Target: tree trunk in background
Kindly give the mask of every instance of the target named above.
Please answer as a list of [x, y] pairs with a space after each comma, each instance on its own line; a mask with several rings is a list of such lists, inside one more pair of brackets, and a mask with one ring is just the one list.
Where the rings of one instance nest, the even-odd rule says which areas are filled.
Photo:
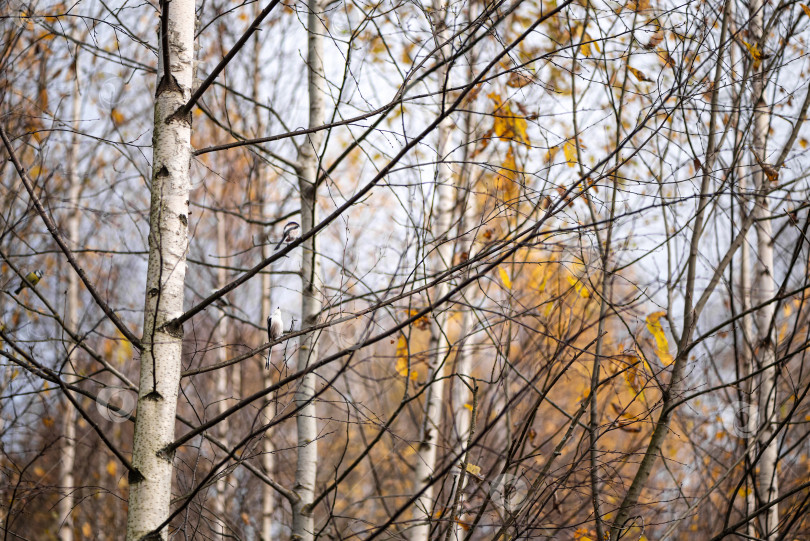
[[[74, 490], [74, 473], [76, 446], [75, 438], [77, 417], [75, 409], [69, 400], [64, 400], [64, 434], [60, 470], [60, 484], [64, 493], [59, 503], [59, 540], [64, 541], [73, 541], [73, 521], [71, 513], [76, 501]], [[79, 120], [81, 115], [81, 95], [78, 90], [78, 83], [72, 97], [73, 133], [67, 152], [69, 188], [68, 202], [70, 213], [67, 222], [68, 240], [76, 245], [79, 241], [81, 214], [79, 207], [79, 198], [81, 191], [81, 179], [78, 173]], [[78, 330], [78, 311], [80, 279], [77, 273], [69, 268], [68, 273], [66, 324], [73, 332]], [[65, 382], [74, 385], [77, 380], [75, 366], [77, 362], [77, 350], [72, 350], [70, 357], [70, 362], [66, 367]], [[79, 53], [77, 49], [74, 67], [77, 74], [79, 69], [78, 58]]]
[[[261, 540], [266, 541], [273, 539], [273, 514], [275, 507], [275, 490], [266, 483], [262, 483], [262, 519]], [[272, 478], [275, 470], [275, 446], [272, 438], [274, 429], [279, 427], [271, 427], [264, 436], [262, 450], [262, 466], [265, 474]], [[261, 298], [261, 311], [262, 317], [261, 321], [265, 321], [272, 312], [270, 292], [272, 287], [271, 277], [268, 272], [261, 276], [262, 293]], [[273, 404], [273, 394], [265, 402], [264, 415], [267, 423], [273, 418], [275, 411]], [[263, 381], [265, 389], [274, 383], [272, 369], [263, 371]], [[265, 244], [262, 248], [262, 258], [268, 258], [272, 250], [272, 246]]]
[[[296, 416], [297, 434], [297, 463], [294, 488], [292, 540], [313, 540], [314, 526], [312, 511], [308, 506], [313, 502], [317, 467], [317, 429], [316, 408], [313, 398], [315, 387], [315, 374], [311, 373], [301, 378], [295, 397], [296, 406], [301, 408]], [[324, 99], [326, 92], [326, 86], [323, 61], [323, 36], [327, 32], [320, 18], [326, 15], [323, 9], [323, 0], [308, 0], [308, 63], [309, 127], [321, 126], [325, 121]], [[301, 199], [301, 234], [307, 234], [317, 222], [317, 182], [319, 155], [324, 133], [320, 131], [309, 135], [299, 148], [299, 187]], [[310, 238], [302, 244], [302, 289], [301, 326], [306, 328], [316, 324], [322, 307], [320, 285], [320, 262], [317, 238]], [[297, 369], [302, 370], [317, 360], [318, 346], [314, 333], [302, 337], [297, 357]]]
[[[444, 391], [444, 381], [443, 373], [450, 354], [450, 345], [446, 334], [448, 317], [436, 311], [431, 319], [431, 333], [428, 351], [431, 356], [428, 368], [423, 418], [419, 436], [414, 473], [414, 492], [421, 492], [414, 504], [414, 524], [409, 533], [410, 541], [425, 541], [429, 539], [435, 488], [432, 477], [436, 465], [437, 447], [442, 422]], [[432, 215], [435, 250], [431, 265], [433, 272], [440, 272], [452, 266], [453, 242], [449, 239], [454, 207], [456, 202], [451, 168], [444, 163], [451, 133], [450, 120], [445, 120], [438, 127], [437, 164]], [[446, 40], [447, 5], [437, 1], [434, 5], [434, 30], [438, 47]], [[449, 290], [449, 281], [442, 281], [435, 289], [431, 300], [443, 297]], [[439, 73], [439, 83], [443, 89], [449, 73], [449, 64], [444, 64]], [[449, 45], [441, 49], [444, 57], [449, 56]], [[443, 101], [442, 108], [447, 105]], [[444, 100], [446, 96], [439, 95]]]
[[[748, 448], [757, 431], [757, 416], [749, 414], [758, 410], [754, 381], [755, 338], [752, 314], [747, 314], [742, 317], [741, 327], [742, 335], [742, 374], [747, 378], [743, 386], [744, 401], [748, 403], [749, 409], [747, 413], [744, 446]], [[744, 312], [751, 308], [751, 247], [747, 239], [741, 246], [739, 291], [741, 311]], [[738, 180], [738, 189], [740, 205], [740, 222], [751, 211], [748, 190], [747, 170], [741, 163], [735, 166], [735, 175]], [[756, 482], [756, 476], [752, 470], [747, 484], [745, 513], [751, 513], [756, 507], [756, 499], [754, 489]], [[741, 139], [745, 136], [740, 124], [740, 113], [738, 109], [732, 115], [731, 123], [735, 131], [735, 148], [742, 145]], [[756, 520], [750, 520], [747, 525], [747, 533], [752, 538], [756, 538]], [[757, 453], [755, 447], [751, 447], [747, 454], [746, 467], [754, 462]], [[737, 65], [735, 50], [732, 46], [730, 50], [731, 65]]]
[[[749, 409], [747, 413], [745, 434], [746, 434], [745, 444], [747, 449], [757, 431], [757, 416], [750, 413], [758, 411], [758, 403], [755, 390], [753, 374], [755, 370], [754, 360], [755, 350], [754, 346], [755, 340], [752, 314], [747, 314], [743, 316], [741, 325], [743, 338], [742, 352], [743, 358], [743, 374], [748, 378], [743, 386], [745, 399], [748, 403]], [[741, 310], [746, 312], [751, 306], [751, 269], [750, 245], [746, 240], [741, 247], [741, 261], [740, 284]], [[744, 168], [739, 167], [739, 190], [742, 195], [741, 216], [751, 210], [747, 204], [748, 198], [746, 194], [747, 186]], [[750, 514], [756, 507], [756, 500], [753, 488], [756, 483], [756, 477], [752, 472], [750, 481], [747, 485], [746, 500], [746, 512]], [[748, 522], [748, 536], [756, 538], [756, 519]], [[746, 465], [753, 464], [757, 453], [753, 446], [748, 453], [748, 459]]]
[[[758, 161], [767, 162], [766, 150], [769, 124], [769, 115], [765, 97], [765, 78], [764, 67], [761, 63], [753, 69], [752, 101], [754, 109], [752, 150], [758, 158], [752, 163], [754, 183], [757, 193], [754, 204], [755, 226], [757, 241], [758, 261], [755, 293], [758, 305], [775, 297], [772, 225], [768, 199], [769, 183]], [[763, 428], [759, 437], [759, 449], [762, 453], [760, 458], [757, 490], [762, 506], [778, 498], [777, 464], [778, 460], [778, 440], [774, 435], [777, 423], [776, 414], [776, 392], [777, 374], [774, 365], [776, 343], [771, 323], [775, 312], [775, 303], [768, 303], [757, 311], [758, 338], [756, 344], [759, 367], [769, 366], [761, 372], [758, 389], [759, 420]], [[753, 0], [750, 6], [750, 26], [752, 42], [763, 49], [763, 0]], [[761, 538], [771, 541], [778, 539], [778, 505], [774, 505], [758, 517], [761, 528]]]
[[[456, 352], [455, 365], [455, 375], [452, 385], [452, 403], [454, 408], [455, 440], [455, 450], [461, 450], [467, 445], [473, 413], [467, 406], [471, 406], [472, 398], [470, 387], [473, 383], [470, 378], [470, 374], [472, 366], [472, 348], [467, 345], [467, 335], [472, 332], [474, 321], [472, 309], [468, 308], [463, 311], [460, 333], [460, 342]], [[452, 524], [453, 534], [451, 538], [455, 540], [463, 539], [466, 533], [461, 526], [461, 517], [463, 516], [464, 500], [463, 492], [470, 478], [465, 475], [465, 482], [457, 486], [456, 490], [462, 493], [458, 501], [460, 506], [456, 511], [457, 520], [453, 517], [454, 523]], [[464, 217], [461, 223], [470, 228], [475, 216], [476, 205], [475, 199], [472, 195], [466, 199], [466, 204], [463, 208]], [[465, 253], [472, 258], [474, 233], [470, 233], [459, 240], [459, 253]], [[472, 183], [470, 179], [468, 193], [472, 194]], [[458, 202], [464, 206], [465, 199], [460, 197]], [[459, 459], [460, 464], [464, 463], [465, 457]]]
[[[457, 449], [462, 449], [467, 445], [473, 413], [467, 406], [471, 406], [472, 400], [470, 372], [472, 368], [472, 348], [467, 345], [467, 340], [475, 325], [472, 308], [465, 308], [462, 313], [459, 344], [457, 348], [455, 360], [455, 375], [452, 385], [452, 404], [454, 408], [455, 444]], [[474, 179], [469, 162], [469, 150], [475, 137], [475, 131], [471, 111], [465, 111], [463, 116], [465, 144], [463, 146], [462, 173], [458, 179], [456, 198], [457, 211], [460, 216], [457, 232], [457, 254], [468, 259], [474, 256], [474, 242], [479, 222]], [[456, 540], [463, 539], [466, 533], [461, 526], [464, 510], [464, 490], [470, 478], [466, 475], [464, 483], [455, 489], [461, 492], [452, 527], [452, 539]], [[467, 81], [474, 79], [475, 51], [471, 50], [467, 56]], [[466, 21], [475, 20], [476, 14], [475, 4], [470, 3], [467, 8]], [[469, 287], [462, 295], [467, 306], [473, 306], [472, 299], [468, 297], [473, 291]], [[465, 461], [463, 455], [460, 460], [460, 464]]]
[[[261, 195], [260, 220], [266, 223], [272, 215], [269, 204], [272, 191], [271, 184], [266, 177], [268, 169], [262, 159], [254, 154], [253, 161], [253, 170]], [[274, 489], [266, 483], [262, 483], [262, 503], [261, 540], [266, 541], [273, 539], [273, 518], [276, 494]], [[268, 476], [273, 477], [275, 469], [275, 447], [273, 439], [273, 431], [279, 427], [271, 427], [266, 433], [262, 441], [262, 468]], [[260, 282], [261, 316], [260, 323], [264, 324], [273, 311], [271, 300], [272, 275], [267, 271], [262, 273]], [[262, 79], [261, 64], [261, 51], [262, 39], [253, 39], [254, 70], [252, 94], [257, 103], [260, 98], [260, 84]], [[263, 260], [267, 258], [273, 253], [273, 246], [269, 239], [267, 230], [262, 230], [260, 237], [264, 239], [261, 250]], [[276, 412], [273, 406], [274, 396], [269, 396], [264, 404], [264, 417], [266, 422], [270, 421]], [[264, 388], [270, 387], [274, 383], [273, 370], [264, 370], [262, 362], [261, 367]], [[257, 119], [256, 136], [262, 136], [265, 132], [267, 123], [263, 114], [259, 114]], [[262, 9], [258, 3], [254, 6], [256, 15]], [[261, 333], [262, 340], [266, 339], [266, 333]]]
[[[228, 476], [222, 474], [216, 481], [216, 495], [214, 501], [215, 515], [212, 522], [216, 524], [219, 529], [216, 533], [223, 539], [227, 538], [226, 502], [228, 501]], [[220, 266], [217, 270], [218, 280], [217, 288], [223, 288], [228, 282], [227, 272], [225, 267], [230, 266], [230, 260], [226, 256], [228, 252], [228, 242], [226, 236], [226, 219], [223, 215], [217, 219], [217, 252], [220, 258]], [[228, 390], [228, 378], [217, 372], [215, 376], [216, 382], [216, 398], [218, 406], [218, 413], [222, 414], [230, 405], [230, 399], [233, 395], [234, 385]], [[228, 353], [229, 319], [223, 311], [218, 328], [219, 339], [218, 356], [218, 362], [224, 362], [228, 360]], [[227, 448], [229, 445], [229, 419], [225, 418], [218, 426], [218, 438]], [[224, 189], [220, 189], [219, 201], [224, 202]], [[234, 368], [239, 367], [238, 362]]]
[[[172, 457], [160, 456], [160, 450], [173, 441], [183, 342], [182, 329], [160, 329], [165, 323], [182, 314], [188, 238], [191, 144], [191, 126], [188, 121], [176, 118], [166, 121], [191, 95], [193, 80], [195, 5], [193, 0], [172, 0], [169, 4], [168, 29], [171, 81], [164, 79], [163, 49], [168, 44], [160, 43], [157, 96], [155, 100], [151, 189], [149, 255], [144, 312], [143, 350], [141, 354], [138, 404], [133, 445], [133, 465], [138, 474], [130, 476], [130, 491], [127, 527], [127, 540], [135, 541], [152, 531], [168, 518], [172, 483]], [[161, 532], [161, 538], [165, 538], [165, 527]]]

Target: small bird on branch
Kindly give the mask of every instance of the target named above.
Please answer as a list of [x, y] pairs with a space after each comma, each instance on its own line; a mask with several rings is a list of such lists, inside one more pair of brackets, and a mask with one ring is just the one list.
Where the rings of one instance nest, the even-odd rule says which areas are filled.
[[27, 287], [33, 287], [37, 285], [43, 276], [43, 272], [41, 270], [37, 270], [28, 273], [25, 277], [20, 283], [16, 290], [14, 291], [14, 295], [20, 294], [23, 289]]
[[[272, 343], [282, 336], [283, 332], [283, 325], [284, 325], [280, 309], [278, 306], [272, 315], [267, 317], [267, 329], [269, 341]], [[267, 358], [265, 368], [269, 370], [272, 351], [272, 345], [268, 350]]]
[[297, 222], [291, 221], [286, 224], [283, 230], [281, 239], [276, 246], [274, 250], [278, 250], [282, 244], [291, 242], [298, 238], [300, 231], [300, 226]]

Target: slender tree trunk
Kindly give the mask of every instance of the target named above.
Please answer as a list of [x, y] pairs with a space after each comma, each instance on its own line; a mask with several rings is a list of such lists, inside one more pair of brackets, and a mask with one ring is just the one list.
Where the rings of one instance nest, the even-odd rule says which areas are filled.
[[[265, 223], [271, 215], [269, 204], [271, 199], [272, 187], [266, 176], [267, 168], [264, 161], [258, 157], [254, 155], [253, 168], [261, 194], [260, 218]], [[262, 506], [261, 537], [262, 541], [270, 541], [273, 537], [273, 515], [275, 507], [276, 491], [266, 483], [262, 483]], [[262, 466], [265, 474], [272, 477], [275, 469], [275, 447], [273, 439], [274, 428], [269, 428], [262, 441]], [[270, 273], [266, 272], [261, 274], [261, 319], [262, 325], [273, 312], [271, 301], [272, 279]], [[259, 39], [254, 39], [253, 44], [254, 72], [252, 93], [254, 100], [260, 100], [261, 66], [261, 48], [263, 41]], [[274, 403], [274, 396], [269, 396], [264, 405], [265, 418], [268, 423], [275, 414]], [[256, 136], [264, 135], [266, 127], [265, 116], [259, 113], [257, 120]], [[272, 370], [263, 370], [262, 375], [264, 387], [270, 387], [274, 382]], [[272, 253], [273, 247], [268, 240], [262, 244], [262, 258], [266, 260]], [[257, 3], [255, 9], [257, 15], [261, 9], [261, 6]], [[262, 231], [262, 237], [266, 235], [266, 231]], [[263, 332], [261, 337], [267, 336]]]
[[[434, 494], [433, 473], [436, 467], [437, 447], [442, 421], [444, 393], [444, 372], [450, 353], [450, 345], [446, 333], [447, 316], [436, 312], [431, 320], [431, 333], [428, 352], [431, 356], [428, 369], [424, 411], [416, 455], [414, 490], [421, 493], [415, 501], [414, 514], [415, 523], [408, 534], [411, 541], [425, 541], [429, 540]], [[437, 245], [432, 261], [433, 271], [441, 271], [452, 265], [453, 243], [449, 239], [454, 206], [456, 201], [451, 169], [444, 162], [449, 144], [451, 126], [448, 119], [438, 126], [437, 165], [432, 216], [434, 221], [433, 236]], [[447, 5], [437, 0], [434, 4], [434, 31], [438, 47], [445, 41], [446, 29]], [[443, 281], [435, 289], [434, 298], [442, 298], [449, 290], [449, 282]], [[444, 90], [450, 66], [446, 63], [440, 71], [439, 83]], [[445, 57], [449, 52], [449, 47], [442, 47], [442, 53]], [[442, 93], [442, 110], [446, 104]]]
[[[752, 377], [754, 370], [755, 338], [752, 314], [745, 314], [741, 320], [742, 342], [742, 373], [747, 378], [743, 388], [743, 395], [750, 408], [749, 413], [758, 410], [757, 401], [754, 391], [754, 381]], [[751, 278], [751, 246], [746, 239], [741, 246], [739, 292], [741, 311], [746, 312], [751, 306], [752, 283]], [[751, 210], [748, 188], [747, 170], [742, 160], [738, 158], [734, 168], [737, 182], [740, 206], [739, 216], [742, 221]], [[734, 149], [741, 148], [745, 135], [740, 123], [741, 116], [739, 107], [733, 111], [730, 122], [735, 132]], [[753, 471], [747, 484], [745, 514], [752, 512], [756, 507], [754, 487], [756, 483], [756, 476]], [[757, 429], [757, 417], [750, 414], [746, 420], [746, 431], [745, 448], [749, 448]], [[736, 73], [732, 73], [735, 89], [731, 100], [736, 103], [744, 89]], [[756, 538], [756, 519], [748, 522], [747, 534], [752, 538]], [[737, 48], [729, 47], [730, 65], [738, 65]], [[753, 464], [756, 454], [756, 448], [750, 448], [745, 466]], [[736, 6], [732, 3], [730, 7], [730, 17], [733, 22], [735, 18]]]
[[[471, 402], [473, 398], [470, 387], [473, 383], [470, 378], [472, 367], [472, 348], [467, 346], [467, 336], [471, 333], [474, 326], [473, 310], [467, 309], [462, 312], [462, 318], [459, 344], [456, 352], [455, 367], [456, 376], [453, 381], [452, 392], [452, 404], [455, 409], [454, 414], [456, 448], [460, 449], [467, 445], [472, 424]], [[464, 111], [464, 133], [465, 139], [462, 175], [459, 176], [456, 197], [459, 215], [457, 253], [463, 258], [469, 259], [474, 256], [474, 242], [478, 217], [477, 202], [475, 196], [475, 182], [471, 170], [469, 151], [473, 143], [475, 130], [471, 111]], [[459, 475], [456, 490], [460, 495], [456, 499], [458, 506], [451, 529], [453, 540], [463, 539], [466, 533], [461, 525], [464, 514], [464, 490], [469, 479], [467, 475]], [[471, 49], [467, 61], [467, 82], [474, 78], [475, 51]], [[467, 21], [474, 21], [477, 10], [474, 4], [469, 3], [467, 9]], [[464, 300], [467, 305], [472, 304], [465, 294]], [[460, 464], [466, 459], [461, 457]]]
[[[77, 416], [75, 409], [69, 400], [65, 400], [64, 428], [62, 453], [60, 467], [61, 485], [65, 493], [59, 503], [59, 540], [64, 541], [73, 541], [73, 521], [71, 513], [76, 501], [74, 491], [74, 472], [76, 448], [75, 441]], [[79, 240], [81, 215], [79, 208], [79, 198], [81, 191], [81, 180], [77, 170], [78, 166], [79, 124], [81, 113], [81, 95], [78, 90], [78, 81], [72, 97], [73, 133], [67, 152], [69, 187], [69, 204], [70, 212], [67, 225], [69, 241], [75, 244]], [[80, 279], [77, 273], [70, 269], [68, 274], [66, 326], [73, 331], [78, 331], [78, 310]], [[65, 381], [70, 384], [77, 382], [76, 372], [77, 355], [75, 350], [71, 353]], [[77, 50], [74, 68], [77, 74], [79, 69]]]
[[[610, 540], [616, 541], [626, 533], [626, 524], [641, 495], [669, 431], [669, 426], [674, 413], [673, 402], [681, 397], [684, 384], [683, 377], [688, 357], [687, 351], [703, 307], [718, 281], [718, 274], [727, 266], [738, 246], [736, 237], [719, 263], [712, 278], [701, 294], [697, 295], [696, 286], [700, 244], [709, 200], [710, 175], [716, 158], [715, 131], [719, 121], [718, 92], [713, 92], [711, 100], [711, 113], [707, 140], [706, 157], [702, 170], [702, 179], [689, 248], [689, 255], [686, 265], [686, 278], [684, 296], [684, 311], [682, 331], [677, 348], [677, 354], [671, 365], [671, 373], [668, 386], [662, 390], [661, 412], [656, 422], [645, 452], [631, 483], [616, 513], [608, 535]], [[726, 39], [730, 17], [730, 0], [726, 0], [724, 11], [714, 77], [715, 89], [720, 87]], [[743, 234], [751, 226], [749, 221], [743, 225]]]
[[[314, 498], [317, 464], [317, 428], [316, 407], [313, 399], [315, 387], [315, 374], [309, 373], [302, 378], [295, 395], [296, 406], [301, 408], [296, 416], [298, 456], [294, 488], [296, 499], [293, 504], [293, 524], [292, 539], [297, 540], [313, 540], [314, 524], [312, 511], [309, 507]], [[323, 0], [308, 0], [308, 63], [309, 127], [325, 124], [324, 98], [326, 93], [325, 76], [323, 62], [323, 36], [327, 32], [321, 19], [324, 15]], [[309, 135], [299, 148], [299, 188], [301, 196], [301, 230], [305, 235], [317, 222], [317, 185], [319, 157], [324, 132], [317, 132]], [[316, 324], [322, 307], [319, 277], [320, 271], [317, 236], [303, 242], [302, 265], [302, 329]], [[302, 370], [318, 358], [318, 345], [314, 334], [310, 333], [303, 338], [298, 352], [297, 369]]]
[[[227, 538], [226, 503], [228, 499], [228, 476], [222, 475], [217, 479], [214, 506], [215, 516], [213, 517], [218, 529], [217, 533], [221, 539]], [[217, 269], [218, 279], [218, 289], [223, 287], [228, 283], [226, 267], [231, 264], [227, 257], [228, 249], [226, 234], [227, 228], [225, 215], [217, 218], [217, 252], [220, 258], [221, 266]], [[215, 375], [216, 383], [216, 399], [218, 403], [218, 410], [220, 414], [224, 413], [229, 406], [229, 399], [231, 395], [228, 388], [228, 378], [220, 374]], [[224, 313], [218, 327], [219, 340], [218, 355], [218, 362], [225, 362], [229, 359], [227, 346], [229, 333], [229, 319]], [[219, 439], [227, 448], [229, 444], [229, 423], [227, 418], [218, 424]], [[224, 188], [220, 193], [219, 201], [224, 201]], [[238, 362], [234, 368], [239, 367]]]
[[[744, 386], [744, 393], [749, 406], [749, 414], [746, 420], [746, 449], [750, 443], [749, 439], [755, 436], [757, 429], [757, 416], [750, 413], [758, 411], [758, 404], [752, 375], [755, 371], [754, 360], [754, 331], [752, 314], [745, 314], [742, 319], [742, 326], [743, 346], [742, 350], [743, 360], [743, 374], [748, 377]], [[751, 294], [752, 287], [750, 270], [751, 266], [750, 247], [747, 241], [741, 245], [741, 261], [740, 284], [741, 310], [746, 312], [751, 306]], [[756, 477], [752, 472], [751, 479], [746, 496], [746, 512], [750, 514], [756, 507], [755, 493], [753, 489]], [[740, 194], [745, 194], [747, 189], [745, 175], [745, 171], [740, 167], [739, 188]], [[751, 538], [756, 538], [756, 520], [751, 520], [748, 525], [748, 533]], [[755, 448], [750, 448], [746, 465], [753, 464], [757, 453]], [[748, 212], [747, 197], [743, 195], [741, 209], [743, 215]]]
[[[755, 224], [758, 258], [755, 294], [759, 304], [771, 299], [775, 296], [773, 243], [771, 217], [768, 198], [769, 183], [759, 162], [766, 162], [766, 151], [769, 123], [769, 115], [765, 97], [765, 78], [764, 67], [760, 61], [754, 68], [752, 91], [752, 101], [754, 109], [752, 151], [756, 156], [752, 164], [754, 181], [757, 192], [754, 205]], [[772, 323], [775, 309], [775, 303], [768, 303], [757, 312], [758, 338], [756, 344], [759, 367], [768, 366], [760, 374], [758, 396], [759, 419], [763, 427], [759, 437], [759, 448], [761, 452], [757, 489], [763, 505], [771, 502], [778, 497], [777, 463], [778, 459], [778, 439], [773, 436], [777, 426], [776, 407], [777, 374], [774, 366], [776, 346]], [[750, 26], [752, 41], [763, 50], [763, 14], [764, 6], [762, 0], [753, 0], [750, 5]], [[758, 517], [761, 528], [760, 538], [770, 541], [778, 538], [778, 505], [774, 505]]]
[[[275, 507], [275, 490], [266, 483], [262, 483], [262, 522], [261, 537], [263, 541], [269, 541], [274, 538], [273, 533], [273, 514]], [[272, 437], [274, 428], [269, 428], [263, 439], [263, 445], [262, 466], [265, 474], [272, 477], [275, 469], [275, 447]], [[265, 321], [272, 312], [270, 292], [272, 287], [271, 276], [265, 272], [261, 280], [262, 293], [261, 298], [261, 311], [262, 317], [261, 321]], [[275, 410], [273, 406], [273, 397], [269, 396], [265, 404], [265, 419], [269, 422], [275, 414]], [[263, 379], [265, 389], [274, 383], [271, 370], [264, 370]], [[271, 246], [265, 245], [262, 249], [262, 257], [267, 258], [272, 250]]]
[[[189, 195], [190, 191], [191, 129], [190, 119], [170, 117], [191, 95], [193, 76], [195, 5], [193, 0], [174, 0], [162, 4], [165, 10], [170, 5], [168, 17], [168, 51], [164, 50], [167, 45], [161, 38], [154, 120], [148, 269], [147, 274], [137, 416], [133, 446], [133, 465], [138, 473], [130, 475], [130, 493], [127, 527], [127, 541], [139, 540], [168, 518], [171, 495], [173, 456], [162, 456], [161, 450], [173, 441], [180, 375], [183, 336], [182, 328], [163, 328], [164, 324], [182, 314], [188, 240]], [[168, 66], [162, 65], [166, 52], [170, 61]], [[165, 527], [159, 536], [165, 539]]]

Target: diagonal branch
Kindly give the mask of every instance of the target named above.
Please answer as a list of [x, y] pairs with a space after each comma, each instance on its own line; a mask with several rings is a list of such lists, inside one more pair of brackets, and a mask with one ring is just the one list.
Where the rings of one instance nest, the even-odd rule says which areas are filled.
[[167, 122], [174, 118], [184, 118], [188, 116], [191, 110], [204, 93], [214, 82], [218, 76], [227, 65], [236, 55], [248, 40], [259, 28], [262, 22], [279, 2], [279, 0], [272, 0], [268, 6], [255, 18], [245, 33], [240, 38], [232, 48], [197, 89], [188, 101], [174, 113], [167, 118]]
[[4, 127], [0, 123], [0, 136], [21, 179], [38, 213], [57, 244], [86, 287], [97, 304], [126, 339], [139, 350], [143, 349], [140, 341], [120, 319], [102, 298], [85, 273], [79, 265], [58, 228], [47, 213], [34, 191], [33, 183], [18, 158], [12, 146]]

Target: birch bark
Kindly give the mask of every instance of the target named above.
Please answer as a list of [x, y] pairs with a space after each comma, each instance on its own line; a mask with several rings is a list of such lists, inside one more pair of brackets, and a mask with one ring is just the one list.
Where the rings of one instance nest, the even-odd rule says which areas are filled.
[[[193, 74], [195, 12], [194, 0], [172, 0], [161, 5], [168, 10], [168, 44], [161, 39], [154, 117], [149, 246], [138, 404], [133, 445], [133, 466], [138, 473], [130, 476], [130, 491], [126, 540], [133, 541], [141, 539], [158, 527], [169, 515], [173, 466], [172, 457], [163, 456], [161, 450], [173, 441], [180, 373], [183, 335], [182, 328], [161, 328], [165, 323], [182, 314], [188, 235], [189, 195], [190, 191], [191, 129], [190, 119], [169, 117], [191, 97]], [[164, 66], [163, 57], [170, 58], [169, 66]], [[158, 537], [165, 539], [165, 528]]]
[[[446, 333], [447, 316], [435, 311], [431, 321], [431, 334], [428, 351], [431, 356], [428, 368], [424, 407], [414, 470], [414, 491], [421, 492], [414, 504], [414, 525], [409, 532], [409, 540], [414, 541], [425, 541], [429, 540], [434, 496], [433, 474], [436, 464], [438, 438], [442, 422], [444, 389], [444, 370], [450, 354], [450, 346]], [[433, 237], [438, 245], [432, 263], [435, 272], [452, 265], [453, 244], [449, 239], [455, 199], [451, 168], [443, 162], [449, 146], [450, 122], [446, 120], [438, 126], [437, 161], [435, 184], [436, 203], [432, 211], [434, 220]], [[437, 0], [434, 4], [434, 30], [437, 47], [445, 42], [447, 33], [447, 4]], [[436, 288], [433, 298], [442, 298], [449, 290], [449, 283], [443, 280]], [[449, 73], [449, 64], [445, 64], [440, 70], [439, 82], [444, 89]], [[441, 48], [442, 56], [449, 57], [449, 45]], [[445, 96], [441, 93], [443, 110]]]
[[[219, 475], [216, 484], [216, 493], [214, 503], [215, 516], [213, 517], [218, 529], [216, 533], [220, 539], [227, 539], [226, 503], [228, 499], [228, 475]], [[230, 261], [227, 256], [228, 248], [226, 236], [226, 219], [224, 215], [217, 218], [217, 251], [222, 265], [217, 269], [218, 281], [217, 288], [222, 288], [228, 283], [226, 267], [230, 266]], [[230, 405], [229, 400], [232, 396], [228, 388], [229, 379], [220, 373], [216, 378], [216, 398], [218, 402], [219, 415], [224, 413]], [[225, 362], [229, 358], [227, 344], [229, 333], [229, 319], [223, 312], [218, 331], [219, 337], [218, 362]], [[229, 446], [229, 422], [226, 417], [218, 426], [218, 436], [221, 442], [227, 447]], [[224, 188], [219, 193], [219, 201], [224, 201]], [[234, 381], [231, 379], [231, 390], [235, 391]], [[237, 363], [233, 368], [234, 372], [241, 365]], [[224, 371], [230, 370], [225, 367]]]
[[[297, 436], [297, 463], [294, 488], [292, 540], [313, 540], [314, 526], [311, 504], [314, 498], [317, 462], [317, 427], [316, 408], [313, 398], [315, 390], [315, 373], [309, 373], [302, 378], [295, 395], [296, 406], [301, 408], [296, 416]], [[325, 124], [324, 98], [326, 91], [323, 57], [325, 28], [321, 18], [325, 16], [322, 0], [308, 0], [308, 61], [309, 128]], [[323, 131], [309, 134], [299, 149], [299, 165], [298, 172], [301, 201], [301, 230], [305, 235], [317, 222], [317, 183], [319, 155], [323, 139]], [[302, 260], [302, 329], [316, 324], [322, 307], [320, 288], [320, 262], [317, 237], [312, 237], [303, 243]], [[297, 368], [302, 371], [312, 362], [317, 361], [318, 345], [314, 334], [310, 333], [303, 338], [297, 356]]]
[[[769, 115], [765, 97], [765, 76], [763, 62], [755, 62], [752, 89], [752, 99], [754, 109], [752, 150], [755, 154], [752, 175], [756, 189], [754, 206], [755, 226], [758, 252], [755, 295], [759, 304], [773, 298], [775, 294], [773, 240], [768, 194], [768, 181], [759, 162], [765, 162], [769, 123]], [[773, 437], [778, 421], [776, 417], [776, 404], [777, 374], [774, 366], [776, 346], [772, 323], [776, 303], [767, 303], [756, 314], [757, 333], [756, 352], [759, 367], [767, 367], [761, 372], [757, 394], [759, 420], [764, 425], [759, 434], [759, 448], [761, 452], [757, 488], [763, 506], [778, 498], [777, 464], [778, 460], [778, 439]], [[764, 39], [763, 33], [764, 7], [762, 0], [753, 0], [750, 5], [750, 28], [753, 41], [762, 51]], [[772, 541], [778, 538], [778, 505], [774, 505], [759, 516], [760, 538]]]
[[[59, 503], [59, 541], [73, 541], [73, 522], [71, 512], [75, 505], [74, 487], [75, 483], [74, 474], [76, 447], [75, 443], [77, 418], [75, 409], [69, 400], [65, 400], [64, 433], [60, 471], [61, 485], [65, 493]], [[78, 81], [72, 97], [73, 133], [67, 155], [69, 186], [69, 206], [71, 210], [67, 223], [69, 241], [74, 243], [78, 242], [81, 216], [78, 202], [81, 191], [81, 180], [78, 174], [78, 148], [79, 121], [81, 114], [81, 95], [78, 90]], [[73, 331], [78, 330], [79, 275], [70, 269], [68, 276], [66, 326]], [[71, 359], [65, 381], [70, 384], [76, 384], [76, 350], [69, 355]], [[74, 68], [77, 74], [79, 69], [78, 58], [80, 54], [77, 50]]]

